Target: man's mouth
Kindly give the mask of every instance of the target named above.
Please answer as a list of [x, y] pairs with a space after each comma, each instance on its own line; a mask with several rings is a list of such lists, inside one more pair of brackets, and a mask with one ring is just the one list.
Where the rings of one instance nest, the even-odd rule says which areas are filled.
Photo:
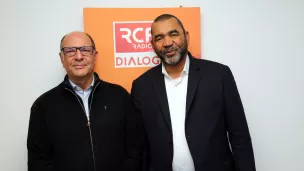
[[170, 51], [166, 51], [165, 54], [167, 56], [172, 56], [176, 55], [177, 51], [176, 50], [172, 50]]
[[82, 69], [85, 68], [85, 65], [74, 65], [74, 68], [78, 69]]

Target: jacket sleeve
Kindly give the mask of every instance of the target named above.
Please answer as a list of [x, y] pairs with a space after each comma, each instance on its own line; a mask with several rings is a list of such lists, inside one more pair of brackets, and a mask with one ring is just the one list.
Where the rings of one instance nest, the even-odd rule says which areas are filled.
[[235, 163], [237, 170], [242, 171], [254, 171], [256, 170], [255, 166], [255, 162], [250, 133], [248, 127], [243, 107], [240, 96], [238, 91], [237, 86], [232, 73], [228, 66], [226, 69], [224, 75], [224, 93], [225, 115], [225, 120], [228, 132], [229, 139], [234, 157]]
[[143, 144], [143, 136], [142, 123], [138, 115], [135, 111], [130, 94], [128, 92], [128, 94], [125, 99], [125, 107], [126, 111], [125, 120], [125, 134], [126, 150], [125, 171], [141, 171], [142, 156]]
[[141, 159], [140, 167], [141, 171], [146, 171], [150, 170], [149, 167], [149, 145], [146, 132], [144, 126], [140, 110], [140, 105], [138, 89], [139, 90], [141, 89], [137, 87], [136, 81], [135, 80], [132, 84], [131, 95], [134, 108], [134, 109], [141, 121], [141, 125], [140, 125], [142, 132], [141, 140], [142, 144]]
[[39, 104], [39, 100], [36, 100], [36, 101], [31, 108], [30, 118], [29, 125], [27, 142], [28, 154], [28, 171], [56, 171], [56, 170], [53, 165], [51, 158], [51, 147], [50, 142], [46, 128], [45, 113], [41, 106]]

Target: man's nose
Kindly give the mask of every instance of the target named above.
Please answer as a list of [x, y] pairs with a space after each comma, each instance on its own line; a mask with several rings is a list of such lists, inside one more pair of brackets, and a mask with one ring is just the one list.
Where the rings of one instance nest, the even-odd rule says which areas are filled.
[[164, 39], [163, 46], [165, 47], [169, 47], [173, 45], [173, 41], [171, 37], [167, 36], [165, 36]]
[[83, 56], [80, 50], [78, 48], [76, 51], [75, 57], [78, 61], [79, 60], [83, 58]]

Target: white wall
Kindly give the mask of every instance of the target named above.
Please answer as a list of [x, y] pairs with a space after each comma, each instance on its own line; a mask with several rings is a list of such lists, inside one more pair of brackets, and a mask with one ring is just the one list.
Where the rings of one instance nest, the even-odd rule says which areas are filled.
[[64, 74], [58, 55], [60, 38], [66, 33], [75, 30], [83, 30], [83, 22], [82, 11], [83, 7], [158, 7], [197, 6], [201, 7], [202, 19], [202, 43], [203, 57], [212, 60], [224, 63], [230, 66], [235, 76], [242, 97], [252, 136], [257, 166], [257, 171], [304, 171], [304, 151], [304, 108], [304, 90], [304, 69], [300, 68], [304, 60], [304, 0], [232, 0], [228, 1], [224, 0], [149, 0], [144, 1], [128, 0], [105, 1], [95, 0], [54, 0], [50, 1], [42, 0], [1, 0], [0, 4], [1, 34], [0, 45], [1, 55], [0, 78], [1, 82], [0, 111], [0, 171], [25, 171], [27, 167], [27, 156], [26, 141], [30, 106], [39, 95], [58, 84], [62, 81]]

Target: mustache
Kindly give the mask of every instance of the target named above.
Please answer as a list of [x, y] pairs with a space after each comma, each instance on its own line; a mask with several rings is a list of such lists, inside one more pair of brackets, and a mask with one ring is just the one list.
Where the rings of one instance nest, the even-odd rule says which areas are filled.
[[177, 51], [180, 49], [175, 47], [170, 47], [168, 48], [167, 48], [163, 50], [162, 51], [163, 54], [169, 52], [173, 51]]

